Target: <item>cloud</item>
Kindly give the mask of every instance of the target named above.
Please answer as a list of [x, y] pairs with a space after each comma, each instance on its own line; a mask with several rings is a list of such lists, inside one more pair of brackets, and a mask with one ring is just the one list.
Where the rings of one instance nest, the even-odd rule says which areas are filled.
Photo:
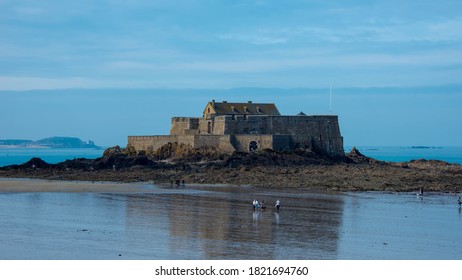
[[[180, 5], [165, 0], [133, 3], [121, 0], [101, 1], [80, 1], [70, 4], [57, 0], [29, 1], [8, 1], [0, 12], [3, 24], [0, 31], [0, 76], [2, 89], [61, 88], [67, 87], [164, 86], [235, 86], [248, 85], [264, 86], [279, 83], [296, 86], [307, 85], [307, 76], [314, 82], [328, 72], [361, 77], [363, 81], [372, 80], [384, 85], [399, 73], [405, 78], [416, 82], [418, 71], [433, 72], [433, 77], [441, 77], [442, 70], [452, 73], [444, 76], [442, 81], [458, 81], [454, 74], [461, 68], [462, 17], [452, 9], [433, 4], [437, 12], [415, 10], [415, 4], [402, 4], [397, 12], [395, 3], [380, 1], [369, 4], [311, 2], [278, 3], [274, 2], [254, 3], [242, 0], [239, 5], [196, 0]], [[354, 79], [343, 79], [350, 85], [355, 83]], [[384, 81], [379, 80], [375, 73], [380, 73]], [[421, 83], [434, 82], [422, 78]]]
[[217, 35], [218, 38], [222, 40], [228, 40], [239, 41], [255, 45], [270, 45], [283, 44], [287, 42], [288, 38], [274, 36], [270, 36], [246, 34], [220, 34], [222, 35]]
[[88, 86], [95, 85], [92, 83], [87, 79], [78, 77], [74, 78], [64, 78], [60, 79], [56, 78], [32, 77], [10, 77], [0, 76], [0, 90], [25, 90], [38, 89], [42, 90], [51, 89], [78, 88], [82, 88]]
[[380, 42], [403, 43], [414, 41], [443, 42], [447, 41], [462, 42], [462, 33], [458, 31], [462, 29], [462, 18], [427, 21], [394, 21], [374, 23], [339, 27], [300, 27], [287, 31], [287, 36], [298, 36], [308, 38], [312, 38], [319, 41], [338, 42]]

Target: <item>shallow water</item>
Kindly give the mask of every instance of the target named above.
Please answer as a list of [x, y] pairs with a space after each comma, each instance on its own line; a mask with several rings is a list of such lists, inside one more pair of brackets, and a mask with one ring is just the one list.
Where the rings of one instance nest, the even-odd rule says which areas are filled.
[[[411, 193], [370, 193], [318, 194], [299, 191], [281, 192], [242, 187], [162, 188], [146, 184], [146, 193], [117, 194], [79, 193], [0, 193], [0, 259], [462, 259], [462, 219], [456, 196], [449, 194], [428, 193], [422, 199]], [[251, 204], [255, 198], [269, 202], [267, 211], [252, 211]], [[278, 197], [281, 201], [281, 209], [278, 214], [272, 205]]]

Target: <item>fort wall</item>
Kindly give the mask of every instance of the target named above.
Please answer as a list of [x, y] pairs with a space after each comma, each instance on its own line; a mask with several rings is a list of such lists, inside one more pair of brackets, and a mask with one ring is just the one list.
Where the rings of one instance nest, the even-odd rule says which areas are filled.
[[172, 119], [172, 123], [170, 133], [170, 135], [175, 135], [194, 134], [199, 134], [199, 118], [179, 117], [173, 117]]
[[137, 151], [151, 149], [156, 150], [164, 145], [175, 142], [189, 144], [194, 145], [194, 139], [195, 135], [163, 135], [161, 136], [128, 136], [128, 145], [133, 146]]
[[186, 144], [196, 148], [209, 146], [218, 148], [220, 150], [226, 152], [232, 152], [236, 150], [231, 141], [231, 135], [167, 135], [163, 136], [128, 136], [128, 145], [133, 146], [137, 151], [151, 149], [156, 150], [165, 145], [169, 143], [174, 143], [174, 142]]
[[212, 146], [226, 152], [239, 151], [247, 151], [255, 149], [291, 150], [297, 148], [311, 148], [319, 152], [325, 153], [331, 156], [344, 156], [343, 139], [341, 135], [337, 116], [294, 116], [227, 115], [204, 118], [188, 118], [176, 117], [172, 118], [171, 136], [128, 136], [128, 144], [134, 146], [136, 150], [157, 149], [170, 142], [175, 142], [187, 144], [196, 147]]

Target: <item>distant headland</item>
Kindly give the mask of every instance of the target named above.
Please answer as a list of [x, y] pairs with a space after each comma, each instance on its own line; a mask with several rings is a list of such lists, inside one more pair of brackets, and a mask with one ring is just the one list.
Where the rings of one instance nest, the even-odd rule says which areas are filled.
[[75, 137], [51, 137], [38, 140], [9, 139], [1, 140], [0, 138], [0, 147], [11, 148], [72, 148], [99, 148], [91, 139], [87, 142]]

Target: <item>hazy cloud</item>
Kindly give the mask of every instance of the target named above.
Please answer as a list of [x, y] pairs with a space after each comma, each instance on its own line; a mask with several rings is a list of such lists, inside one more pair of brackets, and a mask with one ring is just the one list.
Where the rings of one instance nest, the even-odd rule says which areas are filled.
[[286, 43], [288, 39], [286, 38], [279, 37], [273, 36], [275, 37], [261, 35], [257, 35], [237, 34], [227, 34], [225, 35], [220, 35], [216, 36], [220, 39], [225, 40], [234, 40], [252, 44], [257, 45], [268, 45], [281, 44]]
[[[241, 1], [233, 4], [223, 1], [182, 1], [181, 5], [171, 1], [126, 1], [118, 0], [96, 1], [23, 0], [19, 1], [1, 1], [0, 18], [0, 75], [4, 81], [0, 88], [35, 88], [105, 86], [112, 87], [120, 85], [145, 87], [159, 85], [168, 87], [189, 86], [209, 87], [248, 86], [254, 81], [256, 86], [273, 85], [277, 82], [294, 87], [316, 85], [328, 75], [350, 75], [349, 79], [338, 77], [347, 86], [376, 83], [385, 85], [391, 81], [403, 83], [461, 83], [458, 77], [462, 45], [462, 18], [458, 12], [462, 6], [458, 1], [444, 0], [442, 4], [429, 1], [380, 1], [360, 3], [356, 1], [296, 1], [288, 3], [269, 1]], [[437, 81], [431, 77], [443, 77]]]

